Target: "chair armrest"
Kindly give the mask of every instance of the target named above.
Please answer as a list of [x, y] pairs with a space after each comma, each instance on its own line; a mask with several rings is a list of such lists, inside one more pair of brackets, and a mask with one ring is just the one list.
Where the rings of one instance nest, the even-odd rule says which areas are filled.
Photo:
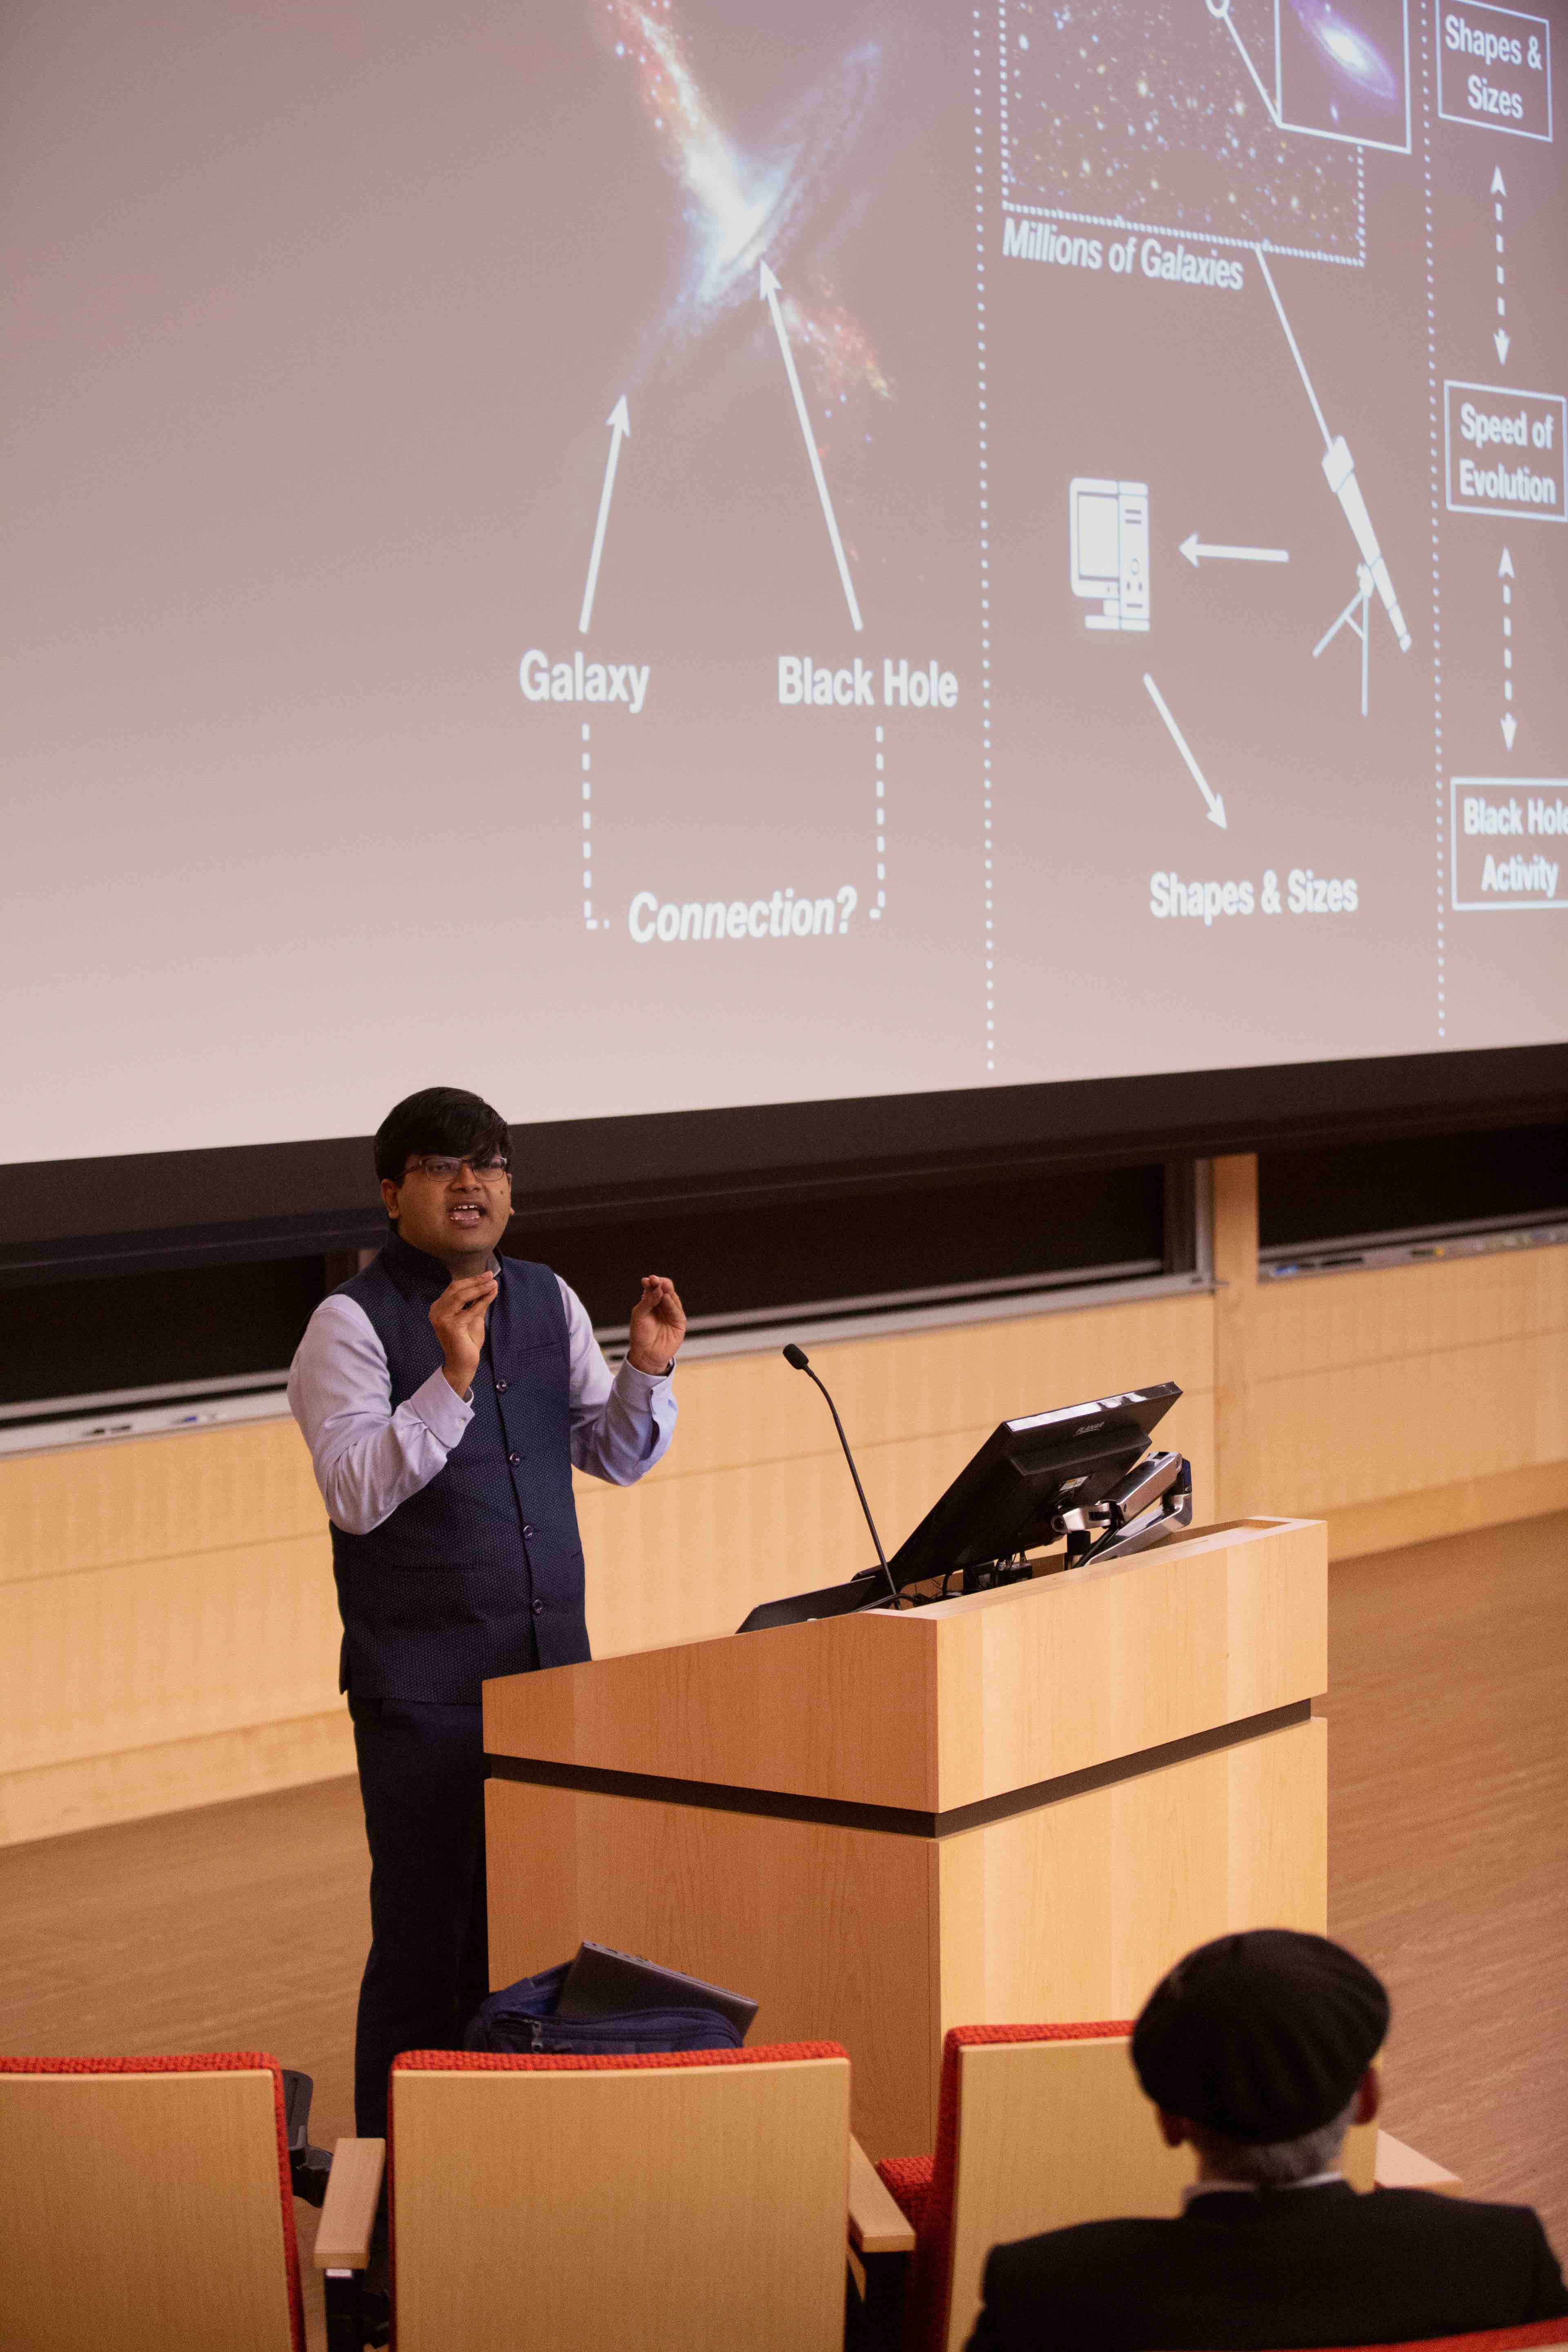
[[889, 2254], [912, 2252], [916, 2234], [904, 2213], [883, 2183], [859, 2143], [851, 2136], [849, 2144], [848, 2203], [848, 2232], [851, 2243], [863, 2255]]
[[331, 2169], [315, 2242], [314, 2265], [319, 2270], [363, 2271], [368, 2263], [385, 2158], [385, 2141], [380, 2138], [341, 2138], [336, 2142]]
[[1381, 2189], [1419, 2189], [1453, 2197], [1461, 2194], [1462, 2183], [1458, 2176], [1429, 2159], [1381, 2128], [1377, 2137], [1374, 2164], [1374, 2187]]

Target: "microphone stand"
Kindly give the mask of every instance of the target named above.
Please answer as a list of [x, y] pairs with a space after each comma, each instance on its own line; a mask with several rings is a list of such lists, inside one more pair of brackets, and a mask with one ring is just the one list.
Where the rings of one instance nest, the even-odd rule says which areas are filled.
[[817, 1387], [827, 1403], [876, 1550], [880, 1570], [887, 1586], [889, 1599], [897, 1604], [898, 1593], [843, 1425], [831, 1395], [813, 1369], [805, 1350], [795, 1343], [789, 1343], [782, 1350], [786, 1361], [795, 1369], [805, 1372]]

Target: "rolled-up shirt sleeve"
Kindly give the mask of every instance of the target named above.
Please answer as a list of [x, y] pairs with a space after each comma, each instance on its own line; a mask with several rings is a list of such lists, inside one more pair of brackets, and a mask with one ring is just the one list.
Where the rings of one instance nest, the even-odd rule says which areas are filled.
[[647, 1474], [663, 1455], [671, 1442], [678, 1409], [669, 1374], [647, 1375], [625, 1360], [612, 1377], [585, 1311], [573, 1289], [557, 1276], [568, 1326], [572, 1461], [577, 1469], [616, 1485], [631, 1485]]
[[347, 1534], [368, 1534], [437, 1475], [472, 1419], [472, 1403], [458, 1396], [439, 1369], [395, 1410], [392, 1405], [389, 1369], [382, 1344], [363, 1310], [351, 1298], [333, 1294], [316, 1307], [292, 1363], [288, 1384], [289, 1405], [310, 1446], [315, 1475], [331, 1519]]

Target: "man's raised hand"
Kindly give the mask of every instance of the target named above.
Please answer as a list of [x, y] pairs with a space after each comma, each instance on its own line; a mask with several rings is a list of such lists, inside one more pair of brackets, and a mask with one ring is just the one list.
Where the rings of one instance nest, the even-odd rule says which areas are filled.
[[680, 1347], [686, 1332], [686, 1312], [670, 1278], [647, 1275], [642, 1278], [641, 1294], [631, 1313], [628, 1360], [636, 1369], [651, 1375], [661, 1375]]
[[431, 1307], [429, 1318], [442, 1347], [444, 1377], [459, 1397], [466, 1396], [471, 1387], [483, 1348], [486, 1314], [499, 1289], [495, 1275], [488, 1273], [454, 1279]]

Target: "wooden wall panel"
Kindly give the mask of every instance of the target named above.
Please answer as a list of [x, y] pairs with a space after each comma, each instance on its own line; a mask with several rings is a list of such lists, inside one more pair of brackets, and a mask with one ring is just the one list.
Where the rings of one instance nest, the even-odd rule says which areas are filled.
[[[996, 1421], [1007, 1415], [1169, 1376], [1188, 1391], [1166, 1427], [1194, 1460], [1198, 1520], [1259, 1512], [1328, 1517], [1332, 1558], [1568, 1506], [1568, 1248], [1258, 1285], [1255, 1161], [1238, 1157], [1215, 1163], [1215, 1294], [1123, 1303], [821, 1345], [813, 1354], [839, 1402], [886, 1541], [896, 1545]], [[337, 1634], [321, 1507], [299, 1433], [285, 1421], [0, 1461], [0, 1582], [9, 1587], [0, 1658], [0, 1842], [297, 1780], [350, 1753], [335, 1688]], [[869, 1565], [871, 1550], [821, 1397], [771, 1351], [689, 1362], [678, 1379], [682, 1417], [672, 1454], [644, 1485], [626, 1492], [579, 1480], [591, 1635], [600, 1655], [703, 1636], [730, 1629], [757, 1600]]]
[[340, 1700], [328, 1714], [223, 1731], [0, 1775], [0, 1847], [165, 1814], [335, 1779], [354, 1772], [353, 1734], [346, 1709]]
[[0, 1844], [283, 1786], [352, 1768], [352, 1737], [337, 1686], [338, 1628], [325, 1518], [305, 1446], [291, 1421], [12, 1457], [0, 1464], [0, 1583], [5, 1586], [4, 1637], [0, 1641]]
[[1283, 1283], [1258, 1281], [1256, 1161], [1242, 1157], [1215, 1162], [1215, 1378], [1219, 1508], [1229, 1517], [1262, 1509], [1328, 1518], [1331, 1558], [1557, 1507], [1568, 1486], [1568, 1247], [1338, 1273]]
[[1558, 1337], [1568, 1331], [1568, 1248], [1548, 1248], [1407, 1265], [1352, 1270], [1261, 1286], [1256, 1302], [1251, 1362], [1253, 1378], [1264, 1382], [1510, 1343], [1531, 1337]]
[[0, 1462], [0, 1581], [195, 1554], [291, 1537], [320, 1536], [325, 1521], [307, 1450], [291, 1419], [12, 1457]]
[[[1173, 1377], [1195, 1391], [1207, 1391], [1213, 1381], [1210, 1302], [1205, 1293], [1120, 1303], [814, 1345], [812, 1362], [833, 1392], [855, 1448], [965, 1428], [1157, 1377]], [[816, 1386], [771, 1348], [755, 1353], [705, 1358], [682, 1364], [677, 1379], [681, 1409], [679, 1444], [654, 1477], [744, 1465], [824, 1451], [823, 1431], [833, 1432]]]
[[1553, 1333], [1368, 1363], [1352, 1363], [1268, 1382], [1254, 1412], [1255, 1432], [1244, 1492], [1279, 1497], [1279, 1508], [1311, 1516], [1450, 1482], [1458, 1475], [1493, 1475], [1568, 1457], [1568, 1397], [1562, 1376], [1565, 1335]]
[[1512, 1470], [1485, 1477], [1461, 1477], [1447, 1484], [1336, 1509], [1328, 1520], [1330, 1561], [1356, 1559], [1449, 1535], [1490, 1528], [1568, 1510], [1568, 1460], [1561, 1459], [1522, 1470]]
[[254, 1724], [313, 1716], [337, 1704], [338, 1622], [325, 1533], [10, 1583], [5, 1595], [5, 1638], [0, 1648], [0, 1774]]

